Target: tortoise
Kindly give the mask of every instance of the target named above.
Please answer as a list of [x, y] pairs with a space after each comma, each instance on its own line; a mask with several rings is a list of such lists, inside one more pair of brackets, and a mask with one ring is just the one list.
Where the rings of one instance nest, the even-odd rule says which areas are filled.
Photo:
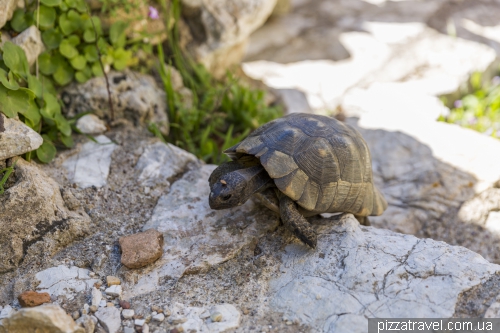
[[370, 152], [361, 134], [352, 127], [333, 118], [319, 115], [294, 113], [272, 121], [259, 127], [241, 142], [223, 152], [233, 160], [221, 164], [212, 173], [209, 178], [210, 189], [209, 204], [212, 209], [225, 209], [243, 204], [253, 195], [257, 195], [265, 206], [279, 214], [284, 225], [303, 242], [315, 249], [317, 242], [317, 236], [306, 218], [323, 213], [351, 213], [363, 224], [369, 225], [367, 217], [381, 215], [387, 207], [387, 203], [380, 191], [376, 188], [373, 182]]

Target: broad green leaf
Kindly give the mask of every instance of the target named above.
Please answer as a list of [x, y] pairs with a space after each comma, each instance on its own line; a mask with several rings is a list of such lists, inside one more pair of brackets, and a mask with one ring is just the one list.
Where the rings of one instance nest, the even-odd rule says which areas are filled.
[[62, 3], [59, 5], [60, 10], [64, 12], [68, 11], [69, 9], [69, 8], [64, 2], [60, 2]]
[[88, 43], [92, 43], [95, 42], [96, 38], [94, 30], [91, 28], [85, 30], [83, 36], [84, 41]]
[[112, 24], [110, 30], [109, 34], [109, 38], [113, 46], [117, 47], [121, 47], [125, 46], [126, 39], [125, 32], [127, 25], [125, 22], [121, 21], [116, 21], [116, 22]]
[[100, 62], [98, 61], [97, 61], [92, 64], [92, 72], [94, 76], [98, 77], [103, 76], [103, 73]]
[[17, 32], [21, 32], [28, 28], [33, 22], [32, 20], [32, 16], [26, 13], [24, 9], [17, 9], [14, 13], [10, 22], [11, 28]]
[[98, 60], [98, 53], [97, 49], [95, 45], [86, 45], [84, 49], [84, 53], [87, 60], [88, 61], [90, 62], [94, 62]]
[[57, 69], [59, 65], [64, 59], [58, 52], [54, 54], [54, 51], [52, 54], [49, 52], [43, 52], [39, 57], [38, 59], [39, 63], [39, 68], [42, 73], [46, 75], [50, 75], [54, 73]]
[[68, 41], [71, 45], [76, 47], [77, 46], [80, 44], [80, 37], [79, 39], [78, 35], [70, 35], [67, 39]]
[[53, 6], [58, 6], [60, 5], [62, 1], [60, 0], [40, 0], [42, 4], [47, 5], [45, 6], [55, 7]]
[[[102, 27], [100, 19], [96, 16], [92, 16], [90, 19], [85, 20], [83, 24], [83, 28], [86, 30], [97, 31], [98, 36], [102, 35]], [[95, 30], [94, 28], [95, 26]]]
[[28, 85], [29, 89], [39, 98], [43, 98], [42, 97], [43, 88], [41, 83], [36, 76], [30, 75], [29, 74], [28, 81]]
[[73, 78], [74, 74], [74, 70], [65, 60], [57, 69], [53, 75], [53, 77], [57, 84], [63, 86], [71, 82]]
[[88, 11], [88, 8], [86, 3], [85, 0], [77, 0], [76, 8], [79, 12], [84, 13]]
[[55, 120], [57, 115], [61, 113], [61, 108], [55, 95], [48, 93], [43, 95], [43, 99], [45, 103], [44, 107], [40, 109], [40, 113], [41, 112], [43, 117], [47, 119]]
[[55, 120], [57, 127], [62, 134], [66, 136], [70, 136], [71, 134], [71, 126], [61, 113], [57, 113], [59, 114], [56, 114]]
[[72, 148], [74, 145], [73, 137], [69, 136], [60, 135], [59, 138], [62, 143], [68, 148]]
[[65, 57], [69, 59], [71, 59], [77, 56], [78, 55], [78, 51], [71, 43], [68, 39], [63, 39], [65, 40], [62, 40], [60, 45], [59, 48], [60, 53]]
[[6, 89], [15, 90], [19, 89], [19, 86], [11, 72], [8, 73], [4, 70], [0, 68], [0, 81]]
[[[29, 106], [25, 109], [19, 110], [18, 112], [22, 114], [25, 118], [29, 120], [31, 125], [33, 125], [32, 128], [38, 124], [40, 124], [39, 123], [41, 119], [40, 110], [34, 99], [35, 98], [30, 98], [29, 102]], [[20, 88], [23, 89], [25, 88]]]
[[46, 139], [44, 135], [44, 141], [42, 144], [36, 151], [37, 158], [43, 163], [48, 163], [53, 160], [57, 152], [56, 148], [55, 147], [51, 141], [47, 140]]
[[75, 79], [80, 83], [85, 83], [90, 77], [86, 75], [87, 74], [82, 71], [79, 71], [75, 73]]
[[60, 44], [63, 39], [63, 36], [61, 32], [56, 29], [48, 29], [42, 33], [42, 39], [46, 47], [50, 50], [58, 48]]
[[[73, 10], [70, 10], [70, 11], [59, 16], [59, 27], [64, 35], [66, 35], [66, 36], [71, 34], [80, 27], [80, 18], [78, 14]], [[75, 20], [75, 13], [78, 17], [79, 18]]]
[[81, 70], [84, 68], [85, 68], [87, 62], [85, 56], [81, 55], [79, 55], [74, 58], [70, 60], [70, 63], [73, 68], [77, 70]]
[[49, 7], [42, 5], [41, 5], [39, 9], [39, 13], [38, 15], [38, 10], [35, 10], [34, 14], [33, 18], [34, 16], [35, 22], [39, 17], [39, 25], [40, 29], [45, 30], [53, 27], [56, 19], [56, 11], [53, 7]]
[[30, 108], [30, 95], [26, 91], [21, 89], [15, 90], [10, 90], [6, 88], [2, 85], [0, 85], [0, 101], [2, 101], [0, 104], [0, 112], [4, 113], [9, 118], [15, 117], [20, 110], [24, 110]]
[[22, 76], [25, 79], [29, 73], [29, 67], [25, 53], [23, 49], [9, 41], [7, 41], [3, 46], [3, 59], [7, 67], [15, 74]]
[[122, 48], [118, 49], [113, 52], [113, 67], [117, 70], [119, 71], [125, 69], [131, 60], [132, 58], [132, 52], [130, 51], [126, 51]]

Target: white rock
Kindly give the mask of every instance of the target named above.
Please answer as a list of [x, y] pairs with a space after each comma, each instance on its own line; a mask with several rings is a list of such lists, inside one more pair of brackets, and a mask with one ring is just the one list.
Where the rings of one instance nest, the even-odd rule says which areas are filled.
[[494, 233], [499, 234], [500, 234], [500, 212], [498, 211], [490, 211], [487, 219], [485, 225], [486, 228]]
[[0, 29], [12, 18], [14, 11], [18, 8], [24, 8], [24, 1], [20, 0], [0, 0], [0, 8], [2, 8], [2, 11], [0, 11]]
[[116, 147], [114, 143], [104, 135], [101, 135], [94, 138], [98, 143], [90, 141], [82, 145], [80, 150], [76, 154], [71, 156], [63, 162], [63, 166], [67, 171], [68, 178], [71, 182], [76, 184], [81, 188], [85, 188], [93, 186], [100, 187], [106, 185], [111, 161], [111, 156]]
[[91, 301], [91, 305], [95, 306], [99, 306], [103, 297], [102, 292], [98, 289], [94, 287], [92, 288]]
[[171, 144], [166, 144], [156, 141], [145, 148], [144, 152], [139, 159], [135, 167], [138, 172], [138, 180], [143, 186], [152, 187], [161, 184], [169, 186], [168, 179], [178, 174], [187, 169], [190, 163], [195, 163], [199, 160], [192, 154]]
[[122, 293], [122, 289], [121, 285], [113, 285], [111, 286], [105, 290], [106, 294], [112, 296], [116, 297], [120, 297]]
[[138, 326], [143, 326], [145, 324], [145, 320], [143, 319], [135, 319], [134, 322], [135, 325]]
[[[0, 321], [0, 332], [4, 333], [13, 332], [33, 332], [70, 333], [86, 333], [84, 328], [78, 326], [74, 321], [62, 308], [57, 305], [51, 304], [46, 304], [40, 306], [29, 308], [24, 308], [14, 313]], [[31, 329], [35, 328], [35, 330], [27, 330]]]
[[241, 315], [234, 305], [226, 303], [225, 304], [215, 305], [210, 310], [211, 314], [218, 313], [222, 315], [222, 319], [220, 321], [208, 323], [207, 325], [210, 332], [225, 332], [235, 328], [239, 327], [241, 319]]
[[193, 273], [205, 271], [214, 264], [223, 262], [233, 257], [245, 246], [275, 227], [280, 219], [269, 210], [263, 210], [251, 200], [240, 206], [232, 209], [215, 211], [210, 208], [207, 200], [209, 193], [208, 177], [216, 166], [206, 165], [198, 169], [190, 171], [172, 185], [170, 191], [159, 199], [152, 216], [142, 229], [146, 230], [153, 228], [164, 234], [165, 243], [163, 256], [153, 264], [152, 270], [140, 276], [136, 285], [127, 285], [124, 292], [124, 297], [128, 299], [141, 294], [153, 291], [157, 288], [158, 280], [164, 276], [179, 277], [188, 272]]
[[[234, 305], [226, 303], [224, 304], [214, 306], [209, 309], [198, 307], [189, 307], [179, 303], [175, 303], [173, 309], [172, 313], [182, 313], [185, 320], [185, 322], [181, 324], [185, 331], [195, 330], [198, 332], [206, 332], [213, 333], [226, 332], [239, 327], [241, 319], [241, 315]], [[202, 318], [202, 314], [208, 311], [213, 313], [218, 312], [222, 315], [222, 320], [218, 322], [207, 321]]]
[[287, 267], [287, 273], [272, 279], [270, 283], [272, 296], [270, 306], [274, 311], [281, 312], [288, 318], [309, 326], [315, 331], [348, 332], [366, 332], [367, 318], [402, 318], [414, 316], [422, 318], [439, 317], [451, 317], [454, 313], [460, 293], [485, 281], [500, 271], [500, 266], [489, 263], [479, 255], [461, 247], [455, 247], [428, 239], [419, 239], [413, 236], [398, 234], [386, 230], [360, 226], [351, 214], [347, 214], [336, 224], [321, 225], [317, 230], [319, 234], [317, 250], [313, 252], [298, 243], [288, 245], [282, 258], [282, 266]]
[[163, 322], [165, 318], [165, 315], [162, 313], [158, 314], [157, 314], [152, 317], [152, 318], [154, 321]]
[[117, 308], [113, 307], [105, 307], [101, 308], [95, 313], [95, 317], [97, 318], [99, 322], [108, 333], [114, 333], [118, 332], [121, 326], [121, 321], [120, 312]]
[[500, 296], [497, 296], [495, 300], [489, 307], [486, 311], [484, 315], [484, 318], [500, 318]]
[[59, 266], [50, 268], [37, 273], [35, 276], [39, 283], [36, 289], [40, 292], [47, 292], [52, 296], [66, 296], [69, 300], [73, 299], [76, 293], [83, 292], [91, 289], [95, 283], [100, 280], [89, 278], [89, 270], [73, 266], [69, 268], [63, 265]]
[[85, 333], [94, 333], [95, 329], [95, 327], [98, 321], [96, 317], [90, 315], [84, 314], [81, 317], [76, 320], [76, 323], [79, 324], [84, 327], [85, 331]]
[[149, 325], [145, 323], [142, 327], [142, 332], [145, 333], [149, 333]]
[[99, 118], [96, 115], [92, 114], [88, 114], [78, 119], [76, 126], [78, 130], [85, 134], [100, 134], [106, 131], [107, 129], [105, 123]]
[[41, 38], [41, 33], [34, 24], [28, 28], [12, 39], [13, 43], [19, 46], [25, 51], [28, 62], [30, 66], [33, 65], [38, 57], [45, 49], [44, 45]]
[[40, 147], [43, 142], [43, 138], [36, 132], [18, 120], [8, 118], [0, 113], [0, 161], [32, 151]]
[[124, 333], [134, 333], [136, 332], [135, 328], [131, 327], [124, 327]]
[[99, 307], [106, 307], [107, 303], [106, 300], [101, 300], [99, 303]]
[[0, 319], [8, 317], [9, 315], [15, 311], [10, 305], [6, 305], [0, 312]]
[[135, 313], [133, 309], [123, 309], [122, 312], [122, 316], [126, 319], [131, 319], [134, 315]]

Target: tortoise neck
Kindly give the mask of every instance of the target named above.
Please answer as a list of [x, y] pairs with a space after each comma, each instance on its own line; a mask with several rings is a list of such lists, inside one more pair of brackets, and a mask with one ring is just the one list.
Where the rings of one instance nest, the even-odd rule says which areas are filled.
[[257, 165], [233, 171], [245, 180], [247, 185], [243, 190], [243, 196], [247, 198], [256, 193], [261, 192], [270, 187], [274, 186], [273, 179], [269, 176], [267, 172], [262, 165]]

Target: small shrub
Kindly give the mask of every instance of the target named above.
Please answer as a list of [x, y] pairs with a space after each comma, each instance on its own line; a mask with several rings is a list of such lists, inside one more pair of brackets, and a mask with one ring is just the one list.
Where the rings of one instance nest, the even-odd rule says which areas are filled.
[[455, 101], [448, 115], [443, 115], [439, 117], [439, 121], [457, 124], [464, 127], [469, 128], [493, 137], [500, 138], [500, 77], [496, 76], [491, 82], [483, 83], [482, 77], [481, 73], [475, 73], [471, 76], [470, 83], [473, 92], [464, 95], [461, 99]]

